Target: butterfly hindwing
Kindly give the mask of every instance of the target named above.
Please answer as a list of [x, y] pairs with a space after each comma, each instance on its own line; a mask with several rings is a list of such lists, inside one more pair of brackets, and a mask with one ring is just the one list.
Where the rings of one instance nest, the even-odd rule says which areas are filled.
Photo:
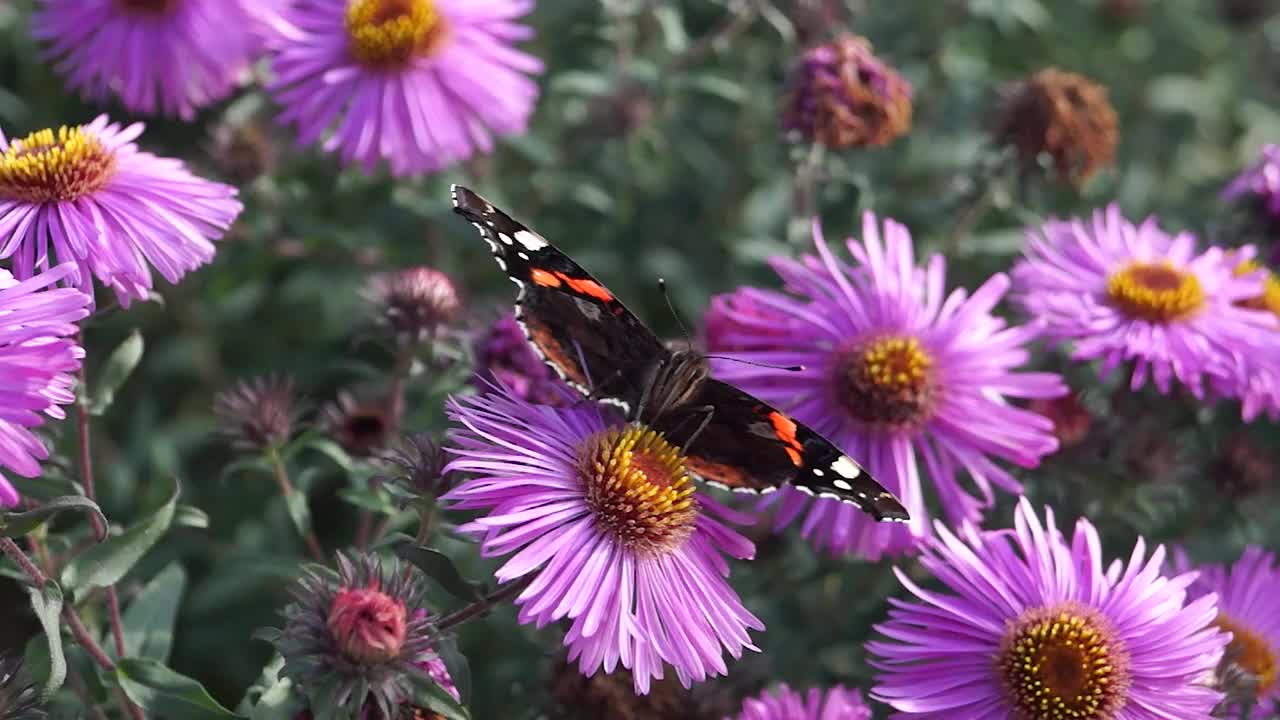
[[659, 339], [601, 283], [553, 245], [466, 187], [453, 186], [454, 210], [468, 219], [477, 228], [490, 247], [499, 265], [520, 288], [515, 313], [527, 336], [549, 366], [579, 392], [621, 407], [626, 413], [635, 407], [644, 389], [648, 369], [665, 349]]
[[740, 492], [768, 493], [787, 482], [809, 495], [847, 501], [879, 520], [907, 520], [909, 515], [900, 502], [862, 467], [819, 434], [761, 400], [723, 382], [707, 378], [688, 403], [645, 421], [664, 434], [671, 443], [686, 447], [687, 467], [706, 482]]

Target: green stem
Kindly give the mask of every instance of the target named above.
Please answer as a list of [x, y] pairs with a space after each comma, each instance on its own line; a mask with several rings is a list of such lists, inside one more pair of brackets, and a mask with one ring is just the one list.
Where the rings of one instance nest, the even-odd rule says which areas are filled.
[[[268, 452], [268, 459], [272, 467], [274, 478], [287, 507], [296, 491], [289, 478], [286, 466], [279, 452], [274, 449]], [[309, 528], [302, 536], [313, 559], [321, 563], [326, 563], [324, 551], [313, 529]]]

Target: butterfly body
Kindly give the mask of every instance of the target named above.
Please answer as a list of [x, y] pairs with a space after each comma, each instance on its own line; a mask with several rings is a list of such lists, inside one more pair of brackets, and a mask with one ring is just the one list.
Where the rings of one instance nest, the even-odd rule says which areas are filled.
[[706, 357], [693, 350], [670, 350], [600, 282], [543, 238], [465, 187], [453, 186], [453, 209], [471, 221], [488, 243], [500, 267], [519, 288], [515, 316], [541, 357], [565, 382], [585, 396], [619, 408], [631, 421], [646, 424], [683, 449], [688, 469], [706, 483], [740, 492], [767, 493], [789, 484], [808, 494], [850, 502], [879, 520], [907, 521], [908, 513], [898, 500], [855, 462], [819, 434], [761, 400], [712, 377]]

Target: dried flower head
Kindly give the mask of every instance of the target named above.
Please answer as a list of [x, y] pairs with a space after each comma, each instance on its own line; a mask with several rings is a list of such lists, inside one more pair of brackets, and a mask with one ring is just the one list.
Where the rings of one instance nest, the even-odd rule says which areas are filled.
[[723, 720], [733, 709], [732, 696], [727, 689], [712, 683], [699, 684], [690, 689], [683, 688], [674, 676], [655, 681], [648, 695], [637, 695], [633, 688], [633, 677], [630, 671], [620, 668], [612, 672], [598, 672], [585, 677], [573, 663], [563, 658], [556, 661], [552, 674], [551, 692], [559, 705], [555, 717], [561, 720], [597, 720], [604, 717], [613, 720]]
[[805, 53], [793, 76], [783, 110], [782, 122], [785, 129], [797, 133], [802, 137], [834, 149], [885, 145], [910, 129], [912, 113], [912, 90], [909, 83], [872, 53], [869, 43], [861, 37], [847, 34], [829, 43], [815, 47]]
[[430, 624], [425, 610], [425, 578], [417, 569], [395, 561], [385, 562], [368, 555], [349, 557], [338, 554], [336, 573], [326, 568], [309, 568], [292, 590], [293, 601], [284, 610], [285, 628], [264, 630], [261, 635], [274, 645], [286, 662], [280, 673], [294, 682], [312, 707], [362, 709], [361, 716], [380, 719], [406, 717], [405, 712], [421, 712], [407, 705], [415, 695], [415, 686], [432, 681], [458, 697], [447, 670], [428, 642]]
[[240, 123], [222, 122], [211, 130], [207, 151], [218, 172], [238, 185], [244, 185], [273, 170], [277, 159], [277, 153], [268, 130], [253, 120]]
[[444, 469], [447, 458], [441, 445], [428, 433], [413, 433], [402, 437], [381, 460], [391, 471], [391, 475], [385, 479], [395, 483], [409, 493], [421, 496], [436, 497], [448, 491], [451, 486]]
[[294, 393], [294, 380], [281, 374], [242, 381], [219, 393], [215, 398], [214, 411], [222, 423], [222, 433], [229, 438], [234, 446], [241, 449], [259, 451], [278, 447], [287, 442], [301, 412]]
[[364, 294], [379, 312], [380, 320], [398, 336], [418, 341], [431, 337], [442, 327], [457, 318], [460, 307], [458, 294], [450, 277], [444, 273], [428, 267], [418, 266], [374, 275], [369, 281]]
[[366, 457], [386, 448], [398, 431], [401, 413], [393, 399], [388, 396], [363, 392], [342, 391], [338, 393], [337, 398], [321, 411], [321, 424], [325, 431], [347, 451], [353, 455]]
[[1015, 147], [1024, 166], [1036, 166], [1042, 153], [1051, 157], [1059, 179], [1080, 186], [1099, 169], [1113, 161], [1118, 141], [1118, 122], [1116, 113], [1109, 101], [1106, 88], [1081, 75], [1049, 67], [1014, 85], [1007, 93], [993, 133], [998, 141]]
[[48, 714], [43, 707], [38, 689], [26, 673], [20, 658], [15, 658], [0, 656], [0, 720], [44, 720]]
[[1276, 469], [1276, 461], [1273, 453], [1264, 446], [1254, 441], [1245, 433], [1241, 432], [1230, 437], [1222, 449], [1211, 470], [1212, 477], [1219, 487], [1228, 495], [1239, 498], [1250, 496], [1263, 490], [1274, 481]]
[[1078, 445], [1087, 437], [1091, 425], [1092, 417], [1087, 407], [1082, 403], [1078, 394], [1073, 392], [1058, 397], [1048, 398], [1034, 398], [1027, 404], [1029, 409], [1050, 419], [1054, 424], [1054, 434], [1058, 439], [1060, 448], [1064, 449]]

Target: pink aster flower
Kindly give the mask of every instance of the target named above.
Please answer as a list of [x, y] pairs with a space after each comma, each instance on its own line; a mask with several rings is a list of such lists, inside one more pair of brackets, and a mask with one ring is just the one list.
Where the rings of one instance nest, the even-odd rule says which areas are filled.
[[1280, 358], [1280, 320], [1270, 313], [1246, 306], [1243, 302], [1263, 294], [1264, 279], [1260, 273], [1237, 275], [1234, 255], [1215, 247], [1197, 254], [1194, 237], [1186, 232], [1171, 236], [1159, 229], [1153, 217], [1137, 226], [1125, 219], [1113, 204], [1088, 220], [1052, 221], [1030, 234], [1026, 257], [1013, 270], [1021, 304], [1030, 314], [1046, 323], [1047, 333], [1054, 340], [1075, 342], [1074, 359], [1101, 360], [1103, 374], [1122, 364], [1132, 363], [1131, 389], [1139, 390], [1150, 378], [1161, 393], [1168, 393], [1175, 379], [1197, 396], [1203, 398], [1205, 378], [1229, 387], [1241, 373], [1244, 359]]
[[441, 498], [455, 508], [487, 511], [463, 528], [482, 535], [482, 552], [487, 556], [513, 555], [495, 574], [501, 582], [530, 578], [530, 583], [517, 598], [520, 622], [542, 626], [559, 619], [570, 621], [564, 643], [585, 676], [622, 666], [632, 671], [636, 693], [647, 694], [652, 680], [664, 677], [664, 664], [670, 664], [684, 686], [727, 671], [723, 651], [736, 658], [752, 646], [747, 630], [764, 627], [743, 605], [725, 579], [729, 570], [724, 555], [745, 559], [754, 556], [754, 546], [722, 522], [743, 519], [695, 490], [678, 450], [649, 428], [612, 421], [593, 403], [571, 408], [532, 405], [505, 393], [451, 399], [448, 412], [461, 427], [452, 435], [456, 457], [446, 469], [475, 475]]
[[1025, 498], [1017, 507], [1014, 530], [982, 532], [968, 524], [956, 536], [939, 523], [936, 540], [924, 552], [920, 561], [946, 588], [926, 591], [898, 570], [899, 581], [917, 598], [913, 601], [892, 600], [889, 620], [875, 629], [884, 637], [866, 644], [878, 674], [872, 697], [893, 706], [900, 718], [984, 720], [1074, 718], [1101, 720], [1161, 720], [1207, 718], [1222, 695], [1207, 685], [1230, 637], [1212, 626], [1218, 611], [1212, 594], [1186, 601], [1195, 573], [1162, 577], [1163, 546], [1148, 555], [1140, 538], [1127, 563], [1116, 561], [1105, 567], [1097, 531], [1087, 520], [1079, 519], [1069, 542], [1058, 529], [1050, 509], [1043, 523]]
[[1222, 199], [1247, 199], [1255, 201], [1271, 216], [1280, 218], [1280, 145], [1268, 144], [1262, 149], [1258, 161], [1233, 180], [1222, 192]]
[[863, 700], [861, 693], [838, 685], [826, 690], [813, 688], [802, 694], [783, 684], [775, 690], [744, 701], [741, 711], [733, 720], [871, 720], [872, 712]]
[[15, 276], [29, 278], [52, 261], [78, 263], [80, 288], [91, 289], [93, 276], [114, 290], [122, 306], [135, 299], [145, 299], [153, 285], [151, 266], [173, 284], [187, 272], [213, 260], [214, 244], [242, 210], [233, 187], [201, 179], [190, 172], [180, 160], [159, 157], [140, 150], [133, 142], [144, 130], [140, 122], [122, 128], [102, 115], [87, 125], [43, 130], [9, 142], [0, 131], [0, 258], [12, 258]]
[[1189, 589], [1189, 597], [1196, 598], [1212, 593], [1217, 595], [1218, 614], [1216, 624], [1232, 636], [1226, 654], [1238, 668], [1246, 672], [1257, 682], [1253, 692], [1263, 718], [1280, 702], [1280, 684], [1277, 673], [1280, 669], [1280, 566], [1275, 555], [1255, 546], [1248, 546], [1235, 563], [1228, 567], [1213, 564], [1193, 566], [1182, 553], [1175, 552], [1174, 572], [1198, 570], [1199, 578]]
[[[924, 499], [924, 478], [928, 478], [952, 522], [979, 519], [982, 509], [992, 503], [994, 486], [1016, 494], [1022, 487], [995, 459], [1031, 468], [1057, 447], [1052, 420], [1010, 404], [1007, 399], [1054, 397], [1068, 392], [1059, 375], [1016, 371], [1028, 358], [1027, 343], [1037, 334], [1035, 326], [1011, 326], [990, 313], [1010, 285], [1003, 273], [992, 277], [970, 296], [965, 290], [945, 291], [945, 260], [935, 254], [923, 268], [915, 265], [910, 235], [904, 226], [887, 219], [882, 229], [873, 214], [864, 215], [862, 242], [848, 240], [853, 266], [833, 255], [815, 224], [816, 256], [770, 261], [790, 292], [746, 288], [736, 291], [734, 306], [762, 309], [736, 313], [719, 336], [730, 356], [759, 364], [721, 360], [713, 363], [717, 376], [789, 411], [852, 455], [902, 501], [913, 517], [909, 524], [878, 524], [847, 504], [828, 499], [813, 500], [787, 487], [761, 501], [778, 504], [776, 526], [783, 527], [803, 514], [802, 533], [820, 548], [872, 558], [908, 550], [930, 530]], [[960, 485], [961, 472], [969, 475], [981, 495], [976, 498]], [[803, 366], [797, 373], [768, 366]]]
[[[19, 476], [31, 478], [40, 475], [39, 461], [48, 457], [48, 450], [30, 429], [43, 424], [45, 415], [59, 420], [65, 416], [61, 406], [75, 401], [73, 372], [79, 369], [84, 350], [71, 338], [79, 331], [75, 323], [87, 315], [90, 298], [79, 290], [68, 288], [44, 289], [75, 274], [75, 264], [64, 264], [20, 282], [8, 271], [0, 270], [0, 467]], [[19, 500], [18, 492], [0, 472], [0, 507], [13, 507]]]
[[323, 149], [339, 152], [345, 163], [358, 163], [369, 173], [384, 159], [397, 176], [438, 170], [493, 147], [493, 135], [523, 134], [538, 95], [538, 85], [527, 76], [542, 70], [541, 61], [512, 47], [532, 35], [530, 29], [515, 20], [532, 10], [533, 0], [299, 0], [287, 15], [300, 32], [286, 40], [275, 57], [273, 92], [285, 109], [280, 121], [297, 126], [300, 143], [311, 144], [327, 134]]
[[266, 43], [280, 31], [282, 23], [275, 10], [282, 0], [43, 0], [32, 18], [33, 34], [48, 45], [47, 55], [58, 60], [56, 70], [88, 100], [102, 102], [115, 94], [130, 112], [194, 118], [197, 110], [226, 97], [237, 87]]

